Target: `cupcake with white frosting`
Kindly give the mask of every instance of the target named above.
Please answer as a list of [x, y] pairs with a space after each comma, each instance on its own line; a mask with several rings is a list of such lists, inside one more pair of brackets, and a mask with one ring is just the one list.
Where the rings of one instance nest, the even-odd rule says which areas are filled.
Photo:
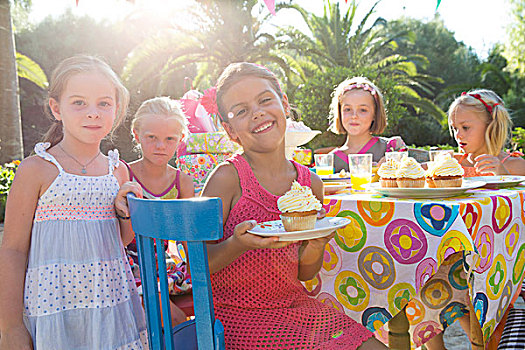
[[432, 165], [427, 172], [427, 179], [431, 177], [434, 184], [436, 188], [455, 187], [461, 187], [464, 173], [463, 169], [456, 159], [450, 156], [450, 154], [445, 153], [436, 158]]
[[394, 188], [398, 187], [397, 182], [397, 174], [398, 164], [394, 159], [390, 159], [383, 163], [382, 163], [377, 172], [380, 178], [379, 180], [381, 187], [386, 188]]
[[297, 181], [293, 181], [291, 189], [277, 200], [277, 204], [278, 208], [281, 212], [281, 219], [286, 231], [296, 231], [314, 229], [318, 211], [321, 210], [322, 206], [319, 200], [313, 194], [311, 188], [306, 186], [301, 186]]
[[414, 158], [410, 157], [405, 157], [401, 162], [396, 172], [397, 182], [397, 186], [401, 188], [423, 188], [425, 184], [425, 171], [421, 166]]

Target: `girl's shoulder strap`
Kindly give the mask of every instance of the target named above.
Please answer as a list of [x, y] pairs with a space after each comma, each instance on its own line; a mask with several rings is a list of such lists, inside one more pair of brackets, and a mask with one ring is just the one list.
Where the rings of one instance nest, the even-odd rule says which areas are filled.
[[49, 153], [47, 151], [50, 147], [50, 143], [48, 142], [40, 142], [35, 145], [34, 150], [35, 154], [48, 161], [54, 164], [58, 169], [60, 173], [64, 172], [62, 167], [55, 158], [54, 156], [53, 156]]
[[110, 174], [119, 166], [120, 162], [119, 155], [119, 151], [116, 149], [112, 150], [111, 149], [108, 153], [108, 161], [109, 159], [108, 166], [108, 173]]
[[227, 162], [231, 163], [235, 168], [238, 174], [240, 185], [243, 190], [253, 184], [254, 180], [256, 181], [255, 176], [254, 176], [250, 166], [241, 154], [237, 154], [227, 159]]
[[121, 160], [122, 164], [123, 162], [124, 164], [127, 168], [129, 173], [129, 181], [133, 181], [134, 175], [134, 174], [129, 164], [123, 160]]
[[339, 158], [347, 164], [348, 164], [348, 155], [346, 153], [339, 149], [336, 149], [330, 153], [333, 153], [334, 155], [334, 157], [338, 157]]
[[180, 192], [181, 194], [180, 188], [181, 190], [180, 181], [180, 174], [181, 170], [177, 169], [176, 170], [175, 187], [177, 190], [177, 198], [180, 198]]

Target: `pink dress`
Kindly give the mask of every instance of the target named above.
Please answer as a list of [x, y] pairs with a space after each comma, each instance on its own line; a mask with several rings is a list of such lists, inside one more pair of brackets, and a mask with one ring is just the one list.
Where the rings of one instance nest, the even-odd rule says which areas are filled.
[[[371, 332], [343, 313], [308, 296], [298, 279], [298, 251], [300, 242], [280, 249], [257, 249], [246, 252], [222, 270], [212, 275], [213, 296], [216, 315], [225, 327], [226, 348], [243, 350], [258, 349], [355, 349], [372, 336]], [[259, 184], [249, 165], [242, 155], [238, 155], [228, 160], [235, 166], [239, 176], [242, 192], [242, 196], [232, 209], [224, 226], [224, 239], [231, 236], [236, 225], [243, 221], [253, 219], [259, 222], [278, 220], [280, 212], [277, 207], [278, 196], [271, 194]], [[310, 187], [310, 171], [305, 167], [294, 162], [298, 175], [297, 181], [302, 185]]]

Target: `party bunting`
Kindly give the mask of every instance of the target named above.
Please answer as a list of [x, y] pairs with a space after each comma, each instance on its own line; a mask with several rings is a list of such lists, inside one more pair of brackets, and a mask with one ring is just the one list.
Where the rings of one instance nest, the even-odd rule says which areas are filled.
[[267, 7], [272, 15], [276, 15], [275, 8], [275, 0], [264, 0], [265, 3]]

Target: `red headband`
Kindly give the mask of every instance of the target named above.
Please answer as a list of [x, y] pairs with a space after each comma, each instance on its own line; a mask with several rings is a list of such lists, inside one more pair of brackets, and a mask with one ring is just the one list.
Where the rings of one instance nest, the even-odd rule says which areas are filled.
[[496, 103], [492, 105], [492, 106], [488, 104], [482, 99], [480, 94], [475, 94], [464, 92], [462, 92], [461, 96], [463, 96], [467, 95], [475, 98], [482, 102], [488, 112], [492, 115], [493, 109], [495, 106], [500, 105], [500, 103]]

